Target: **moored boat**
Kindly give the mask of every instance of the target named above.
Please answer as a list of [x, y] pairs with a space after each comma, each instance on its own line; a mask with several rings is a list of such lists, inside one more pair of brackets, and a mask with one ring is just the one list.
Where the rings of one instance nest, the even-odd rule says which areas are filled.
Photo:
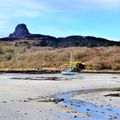
[[66, 75], [74, 75], [78, 73], [74, 72], [74, 70], [72, 66], [73, 60], [72, 51], [70, 54], [70, 67], [64, 69], [61, 73], [61, 74]]

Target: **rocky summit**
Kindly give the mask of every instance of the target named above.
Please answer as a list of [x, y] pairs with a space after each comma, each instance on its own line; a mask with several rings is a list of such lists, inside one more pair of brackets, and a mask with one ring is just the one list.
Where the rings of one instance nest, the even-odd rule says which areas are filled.
[[10, 40], [11, 39], [14, 38], [18, 38], [16, 39], [20, 38], [24, 38], [30, 35], [29, 31], [28, 30], [26, 25], [24, 24], [18, 24], [16, 27], [14, 32], [9, 35]]
[[22, 23], [23, 24], [18, 24], [16, 27], [14, 32], [9, 35], [9, 37], [1, 38], [0, 41], [12, 41], [17, 40], [16, 45], [17, 46], [25, 45], [32, 46], [48, 46], [57, 48], [62, 47], [76, 47], [80, 46], [85, 47], [83, 46], [91, 47], [108, 46], [120, 46], [120, 42], [110, 40], [103, 38], [99, 38], [92, 36], [88, 36], [74, 35], [65, 37], [61, 37], [57, 38], [52, 36], [39, 34], [31, 34], [27, 28], [27, 26], [26, 25]]

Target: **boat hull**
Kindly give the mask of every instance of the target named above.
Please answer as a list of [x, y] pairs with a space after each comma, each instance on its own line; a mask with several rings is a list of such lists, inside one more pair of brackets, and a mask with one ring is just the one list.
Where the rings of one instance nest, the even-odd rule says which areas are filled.
[[74, 72], [60, 72], [64, 75], [76, 75], [76, 73]]

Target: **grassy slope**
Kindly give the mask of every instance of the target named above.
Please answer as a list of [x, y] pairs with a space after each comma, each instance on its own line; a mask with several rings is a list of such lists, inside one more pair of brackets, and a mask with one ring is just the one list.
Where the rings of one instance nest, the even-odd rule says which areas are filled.
[[45, 68], [52, 69], [63, 69], [65, 66], [69, 61], [69, 55], [70, 51], [72, 51], [75, 61], [80, 61], [86, 65], [86, 69], [93, 70], [102, 70], [107, 69], [116, 70], [120, 70], [120, 47], [112, 46], [114, 47], [99, 47], [93, 48], [81, 47], [63, 48], [59, 49], [55, 49], [48, 47], [47, 48], [43, 47], [33, 47], [29, 48], [24, 46], [19, 47], [15, 47], [14, 44], [15, 43], [4, 42], [6, 43], [1, 42], [3, 43], [0, 43], [0, 70], [36, 70]]

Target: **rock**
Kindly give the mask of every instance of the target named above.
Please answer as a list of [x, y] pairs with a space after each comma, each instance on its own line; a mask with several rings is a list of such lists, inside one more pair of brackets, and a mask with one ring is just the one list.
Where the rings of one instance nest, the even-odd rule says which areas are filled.
[[111, 94], [104, 95], [106, 98], [107, 96], [114, 97], [120, 97], [120, 93], [115, 93]]
[[25, 100], [22, 102], [31, 102], [29, 100]]
[[74, 118], [77, 118], [79, 116], [75, 115]]
[[52, 100], [49, 100], [57, 104], [58, 103], [64, 101], [64, 99], [62, 98], [56, 98]]
[[24, 113], [26, 115], [29, 113]]
[[7, 101], [2, 101], [2, 103], [7, 103]]
[[90, 111], [90, 109], [85, 109], [88, 111]]
[[15, 38], [19, 39], [20, 38], [25, 38], [25, 37], [30, 35], [29, 31], [28, 30], [26, 25], [24, 24], [18, 24], [15, 29], [15, 31], [11, 34], [9, 36], [10, 39]]

